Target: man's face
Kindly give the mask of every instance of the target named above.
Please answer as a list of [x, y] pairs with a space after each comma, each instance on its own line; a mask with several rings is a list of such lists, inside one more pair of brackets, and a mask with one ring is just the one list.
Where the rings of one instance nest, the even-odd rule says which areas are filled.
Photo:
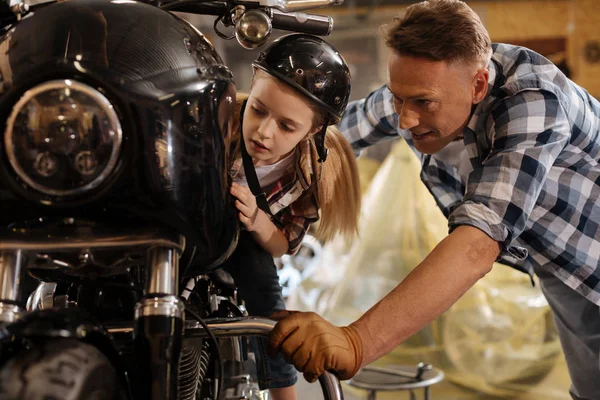
[[464, 63], [450, 63], [443, 61], [432, 61], [424, 58], [398, 54], [391, 50], [388, 62], [388, 67], [390, 80], [388, 85], [394, 96], [394, 106], [399, 118], [399, 129], [409, 130], [417, 150], [426, 154], [433, 154], [439, 151], [462, 133], [469, 119], [472, 105], [481, 101], [487, 92], [488, 69], [479, 69], [475, 66], [469, 66]]

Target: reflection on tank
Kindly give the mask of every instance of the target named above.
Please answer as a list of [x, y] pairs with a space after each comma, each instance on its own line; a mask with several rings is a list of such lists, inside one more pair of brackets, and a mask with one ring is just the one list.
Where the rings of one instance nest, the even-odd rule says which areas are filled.
[[[528, 391], [547, 399], [568, 399], [565, 388], [558, 390], [547, 384], [536, 386], [551, 370], [561, 352], [550, 309], [538, 285], [533, 288], [528, 276], [504, 265], [496, 264], [491, 273], [479, 282], [446, 313], [383, 359], [381, 363], [414, 364], [417, 360], [432, 363], [444, 371], [448, 380], [486, 394], [506, 398]], [[366, 189], [360, 226], [360, 237], [350, 244], [337, 239], [315, 252], [314, 259], [304, 258], [296, 284], [288, 287], [288, 308], [318, 311], [335, 324], [347, 324], [355, 320], [396, 286], [433, 248], [447, 233], [447, 221], [419, 177], [420, 163], [404, 141], [398, 141]], [[368, 179], [374, 171], [373, 161], [362, 161], [362, 176]], [[293, 262], [283, 262], [283, 270], [295, 267]]]

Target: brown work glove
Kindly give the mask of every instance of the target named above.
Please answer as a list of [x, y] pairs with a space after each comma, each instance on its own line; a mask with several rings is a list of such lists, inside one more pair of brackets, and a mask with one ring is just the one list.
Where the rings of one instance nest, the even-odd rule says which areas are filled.
[[326, 371], [333, 373], [341, 380], [349, 379], [355, 375], [361, 366], [363, 355], [362, 342], [354, 326], [336, 327], [315, 313], [311, 312], [279, 311], [269, 317], [279, 321], [269, 336], [269, 351], [272, 356], [281, 351], [287, 361], [293, 364], [299, 371], [304, 373], [304, 378], [309, 382], [313, 382]]

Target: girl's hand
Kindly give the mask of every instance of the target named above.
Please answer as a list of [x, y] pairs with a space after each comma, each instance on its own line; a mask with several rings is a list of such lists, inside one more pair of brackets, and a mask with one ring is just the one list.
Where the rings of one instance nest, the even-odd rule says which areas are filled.
[[230, 189], [230, 193], [236, 198], [235, 205], [239, 212], [239, 219], [245, 227], [247, 231], [255, 231], [260, 230], [261, 226], [263, 226], [266, 215], [263, 211], [258, 208], [255, 197], [248, 187], [240, 185], [234, 182]]

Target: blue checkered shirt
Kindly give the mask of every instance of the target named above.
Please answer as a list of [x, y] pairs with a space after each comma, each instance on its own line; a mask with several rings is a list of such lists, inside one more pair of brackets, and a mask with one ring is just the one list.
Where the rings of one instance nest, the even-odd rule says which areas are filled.
[[421, 179], [429, 189], [447, 218], [450, 232], [459, 225], [470, 225], [478, 228], [503, 245], [500, 261], [533, 275], [534, 267], [547, 270], [594, 303], [600, 303], [600, 102], [564, 76], [557, 67], [538, 54], [522, 47], [503, 44], [493, 44], [494, 51], [490, 65], [488, 96], [474, 108], [458, 150], [463, 161], [460, 168], [436, 155], [421, 154], [415, 149], [409, 132], [398, 128], [398, 116], [393, 109], [393, 97], [385, 85], [364, 99], [351, 103], [338, 126], [357, 151], [382, 140], [402, 136], [416, 153], [422, 164]]

